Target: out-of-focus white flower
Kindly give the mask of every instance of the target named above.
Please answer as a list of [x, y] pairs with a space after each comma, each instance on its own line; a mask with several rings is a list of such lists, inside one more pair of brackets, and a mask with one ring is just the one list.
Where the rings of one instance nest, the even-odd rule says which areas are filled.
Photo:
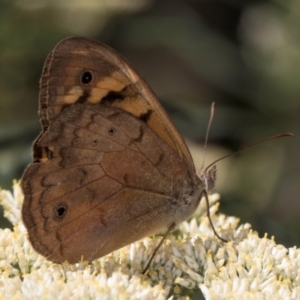
[[13, 230], [0, 228], [0, 291], [1, 299], [86, 299], [171, 299], [175, 296], [191, 297], [202, 293], [206, 299], [300, 299], [300, 250], [296, 248], [289, 249], [275, 243], [273, 239], [259, 238], [257, 233], [251, 231], [249, 224], [238, 226], [239, 219], [217, 214], [219, 197], [216, 193], [210, 197], [210, 214], [217, 231], [226, 239], [232, 241], [224, 243], [215, 237], [206, 216], [205, 202], [202, 203], [192, 219], [182, 223], [174, 233], [169, 235], [157, 253], [146, 275], [141, 275], [142, 271], [160, 240], [155, 238], [145, 238], [101, 258], [95, 260], [90, 264], [84, 261], [74, 265], [66, 263], [59, 265], [48, 261], [33, 250], [27, 238], [26, 230], [22, 222], [20, 212], [23, 198], [19, 183], [15, 182], [13, 188], [13, 194], [8, 191], [0, 190], [0, 201], [4, 208], [6, 217], [13, 223]]

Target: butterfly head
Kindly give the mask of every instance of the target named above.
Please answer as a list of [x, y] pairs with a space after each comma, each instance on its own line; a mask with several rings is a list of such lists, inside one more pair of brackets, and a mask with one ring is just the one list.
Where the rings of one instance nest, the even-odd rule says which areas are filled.
[[216, 177], [216, 173], [217, 169], [216, 170], [216, 165], [211, 166], [213, 167], [207, 168], [203, 171], [201, 170], [199, 175], [200, 179], [204, 186], [204, 189], [207, 191], [209, 191], [213, 189], [215, 184]]

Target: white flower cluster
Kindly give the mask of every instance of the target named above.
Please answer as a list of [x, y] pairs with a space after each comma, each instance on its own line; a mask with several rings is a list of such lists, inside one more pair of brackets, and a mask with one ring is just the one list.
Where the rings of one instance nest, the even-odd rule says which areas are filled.
[[0, 229], [0, 299], [148, 299], [184, 299], [194, 298], [217, 299], [300, 299], [300, 249], [294, 248], [288, 249], [265, 237], [260, 239], [257, 234], [251, 231], [249, 223], [238, 227], [238, 219], [216, 214], [218, 207], [218, 195], [212, 195], [210, 199], [211, 204], [210, 213], [217, 231], [229, 242], [223, 243], [215, 237], [205, 213], [206, 209], [203, 200], [193, 219], [184, 223], [167, 238], [155, 257], [147, 273], [143, 276], [141, 273], [151, 256], [160, 239], [146, 238], [89, 263], [84, 261], [74, 265], [66, 263], [59, 265], [51, 263], [34, 251], [27, 239], [26, 230], [19, 215], [23, 199], [19, 184], [15, 181], [12, 194], [8, 191], [0, 190], [0, 202], [4, 207], [5, 215], [13, 224], [13, 229]]

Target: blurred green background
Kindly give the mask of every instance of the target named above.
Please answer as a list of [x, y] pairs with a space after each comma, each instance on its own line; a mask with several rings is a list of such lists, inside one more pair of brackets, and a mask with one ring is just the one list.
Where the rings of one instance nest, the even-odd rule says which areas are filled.
[[[0, 187], [11, 190], [12, 180], [20, 178], [25, 167], [31, 160], [31, 144], [41, 129], [37, 115], [39, 87], [38, 82], [46, 56], [61, 39], [70, 36], [84, 36], [103, 41], [125, 56], [147, 81], [153, 89], [180, 131], [184, 135], [195, 158], [196, 166], [200, 168], [203, 155], [203, 144], [211, 103], [216, 102], [216, 111], [209, 139], [206, 165], [215, 159], [274, 134], [287, 131], [295, 132], [295, 138], [284, 138], [272, 141], [244, 153], [218, 163], [218, 178], [215, 190], [221, 194], [221, 212], [241, 218], [241, 222], [249, 222], [262, 236], [266, 232], [275, 236], [276, 241], [287, 246], [300, 245], [299, 156], [300, 143], [299, 139], [300, 79], [300, 1], [249, 1], [231, 0], [215, 1], [185, 0], [87, 0], [83, 1], [37, 0], [1, 0], [0, 8]], [[1, 227], [9, 225], [3, 221]]]

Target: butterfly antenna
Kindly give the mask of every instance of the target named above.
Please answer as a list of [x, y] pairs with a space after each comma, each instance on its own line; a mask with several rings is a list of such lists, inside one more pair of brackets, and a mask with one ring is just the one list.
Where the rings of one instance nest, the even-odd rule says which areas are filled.
[[241, 149], [235, 152], [225, 155], [225, 156], [218, 159], [213, 162], [206, 167], [204, 172], [205, 174], [208, 170], [209, 169], [218, 162], [224, 159], [238, 154], [252, 148], [257, 146], [261, 144], [275, 139], [287, 136], [294, 136], [294, 134], [289, 132], [285, 133], [282, 133], [272, 136], [260, 141]]
[[209, 133], [213, 119], [214, 115], [214, 109], [215, 103], [213, 102], [211, 106], [210, 118], [208, 124], [205, 137], [204, 150], [204, 152], [202, 164], [200, 170], [203, 170], [205, 161], [206, 154], [207, 150], [207, 146]]
[[202, 175], [201, 177], [205, 182], [205, 187], [202, 191], [200, 197], [200, 199], [204, 196], [206, 202], [207, 212], [207, 216], [211, 226], [214, 233], [221, 241], [226, 242], [228, 241], [224, 239], [217, 233], [217, 232], [215, 228], [211, 219], [209, 207], [210, 207], [209, 202], [208, 195], [208, 191], [207, 191], [209, 187], [210, 186], [209, 181], [214, 181], [215, 177], [215, 168], [212, 172], [208, 171], [207, 173], [207, 167], [203, 173], [204, 166], [207, 150], [208, 138], [213, 119], [214, 115], [214, 109], [215, 105], [214, 101], [211, 105], [211, 109], [210, 116], [206, 132], [205, 139], [204, 148], [204, 152], [202, 164], [200, 171]]

